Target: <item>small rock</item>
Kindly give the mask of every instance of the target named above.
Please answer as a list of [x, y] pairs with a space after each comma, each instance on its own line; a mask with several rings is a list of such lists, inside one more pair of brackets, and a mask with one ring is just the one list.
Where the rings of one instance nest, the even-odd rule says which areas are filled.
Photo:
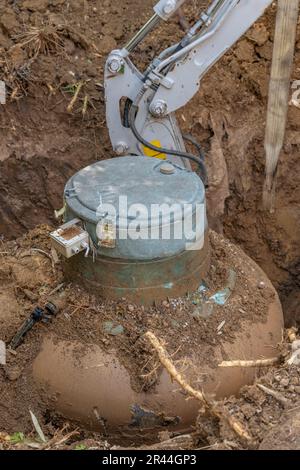
[[265, 282], [261, 281], [262, 282], [259, 282], [257, 287], [260, 289], [264, 289], [266, 286]]
[[13, 381], [17, 381], [20, 377], [22, 373], [21, 369], [17, 366], [14, 366], [6, 370], [6, 376], [8, 380]]
[[300, 386], [295, 386], [294, 389], [294, 391], [298, 394], [300, 394]]
[[170, 306], [170, 305], [167, 301], [163, 301], [162, 305], [166, 308], [169, 308]]
[[282, 387], [286, 387], [285, 388], [289, 386], [290, 382], [291, 381], [287, 378], [282, 378], [284, 379], [281, 379], [280, 384]]
[[130, 313], [133, 313], [135, 311], [135, 307], [132, 305], [128, 305], [128, 307], [127, 308]]

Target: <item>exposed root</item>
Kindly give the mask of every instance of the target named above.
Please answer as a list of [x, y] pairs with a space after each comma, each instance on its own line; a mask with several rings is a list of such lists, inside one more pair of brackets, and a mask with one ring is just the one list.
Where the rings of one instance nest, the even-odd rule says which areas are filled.
[[85, 95], [83, 103], [82, 112], [83, 119], [85, 116], [87, 111], [89, 100], [88, 95]]
[[249, 442], [251, 438], [247, 431], [243, 427], [234, 417], [228, 414], [225, 410], [221, 410], [217, 402], [208, 399], [203, 392], [196, 390], [190, 385], [186, 381], [183, 377], [177, 370], [163, 346], [154, 334], [148, 331], [145, 336], [157, 352], [160, 362], [166, 369], [174, 380], [192, 397], [200, 401], [205, 408], [212, 416], [216, 417], [220, 420], [225, 420], [238, 437]]
[[71, 113], [78, 98], [80, 92], [85, 82], [81, 81], [75, 86], [75, 91], [74, 95], [71, 100], [67, 108], [68, 113]]
[[218, 367], [223, 368], [231, 368], [238, 367], [245, 368], [262, 367], [266, 367], [278, 364], [280, 361], [280, 357], [274, 357], [274, 358], [251, 361], [244, 361], [240, 360], [232, 361], [224, 361], [220, 363]]
[[62, 446], [66, 444], [70, 439], [75, 437], [76, 436], [80, 435], [79, 430], [77, 429], [68, 433], [65, 436], [64, 433], [68, 428], [67, 424], [64, 428], [57, 432], [53, 438], [46, 444], [43, 446], [41, 450], [46, 450], [57, 449]]
[[189, 434], [177, 436], [176, 437], [170, 438], [161, 442], [156, 443], [153, 445], [147, 446], [143, 445], [142, 447], [136, 448], [122, 448], [118, 446], [112, 447], [111, 450], [115, 450], [119, 451], [124, 450], [136, 450], [140, 451], [140, 450], [144, 451], [148, 450], [152, 451], [152, 450], [156, 451], [161, 450], [175, 450], [175, 451], [192, 449], [194, 442], [193, 436]]
[[267, 387], [261, 384], [256, 384], [257, 387], [265, 393], [273, 397], [274, 398], [285, 407], [289, 404], [289, 400], [287, 399], [282, 395], [278, 392]]

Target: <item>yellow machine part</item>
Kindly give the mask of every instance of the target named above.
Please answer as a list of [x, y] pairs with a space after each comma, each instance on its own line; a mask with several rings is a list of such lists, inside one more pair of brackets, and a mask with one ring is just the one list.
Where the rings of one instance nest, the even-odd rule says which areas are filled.
[[[145, 155], [149, 157], [157, 158], [162, 160], [166, 160], [166, 154], [162, 153], [159, 153], [146, 147], [147, 146], [143, 146], [143, 150]], [[161, 147], [161, 142], [158, 140], [154, 140], [150, 142], [153, 146], [157, 147]]]

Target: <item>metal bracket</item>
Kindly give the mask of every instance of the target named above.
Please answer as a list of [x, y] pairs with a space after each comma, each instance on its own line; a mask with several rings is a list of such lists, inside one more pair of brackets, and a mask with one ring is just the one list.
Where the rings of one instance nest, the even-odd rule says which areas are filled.
[[156, 6], [154, 8], [155, 13], [159, 16], [164, 20], [167, 21], [183, 4], [186, 0], [160, 0]]

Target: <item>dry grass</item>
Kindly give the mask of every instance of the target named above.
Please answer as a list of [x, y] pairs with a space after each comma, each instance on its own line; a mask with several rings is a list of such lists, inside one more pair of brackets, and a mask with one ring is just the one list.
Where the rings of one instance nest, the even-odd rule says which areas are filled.
[[[7, 52], [0, 53], [0, 78], [5, 81], [8, 90], [8, 94], [11, 100], [19, 99], [27, 94], [26, 90], [29, 82], [34, 82], [35, 80], [31, 72], [31, 67], [34, 61], [41, 55], [55, 55], [64, 53], [63, 31], [59, 31], [55, 26], [49, 24], [38, 27], [31, 27], [25, 31], [17, 35], [13, 38], [15, 42], [11, 49]], [[16, 65], [12, 57], [15, 50], [19, 50], [24, 52], [24, 60], [22, 64]]]
[[64, 45], [62, 35], [60, 31], [52, 25], [46, 25], [42, 27], [31, 27], [26, 31], [22, 33], [17, 35], [14, 39], [18, 42], [19, 47], [26, 50], [28, 57], [32, 59], [36, 59], [39, 54], [49, 55], [52, 54], [62, 53], [64, 49]]

